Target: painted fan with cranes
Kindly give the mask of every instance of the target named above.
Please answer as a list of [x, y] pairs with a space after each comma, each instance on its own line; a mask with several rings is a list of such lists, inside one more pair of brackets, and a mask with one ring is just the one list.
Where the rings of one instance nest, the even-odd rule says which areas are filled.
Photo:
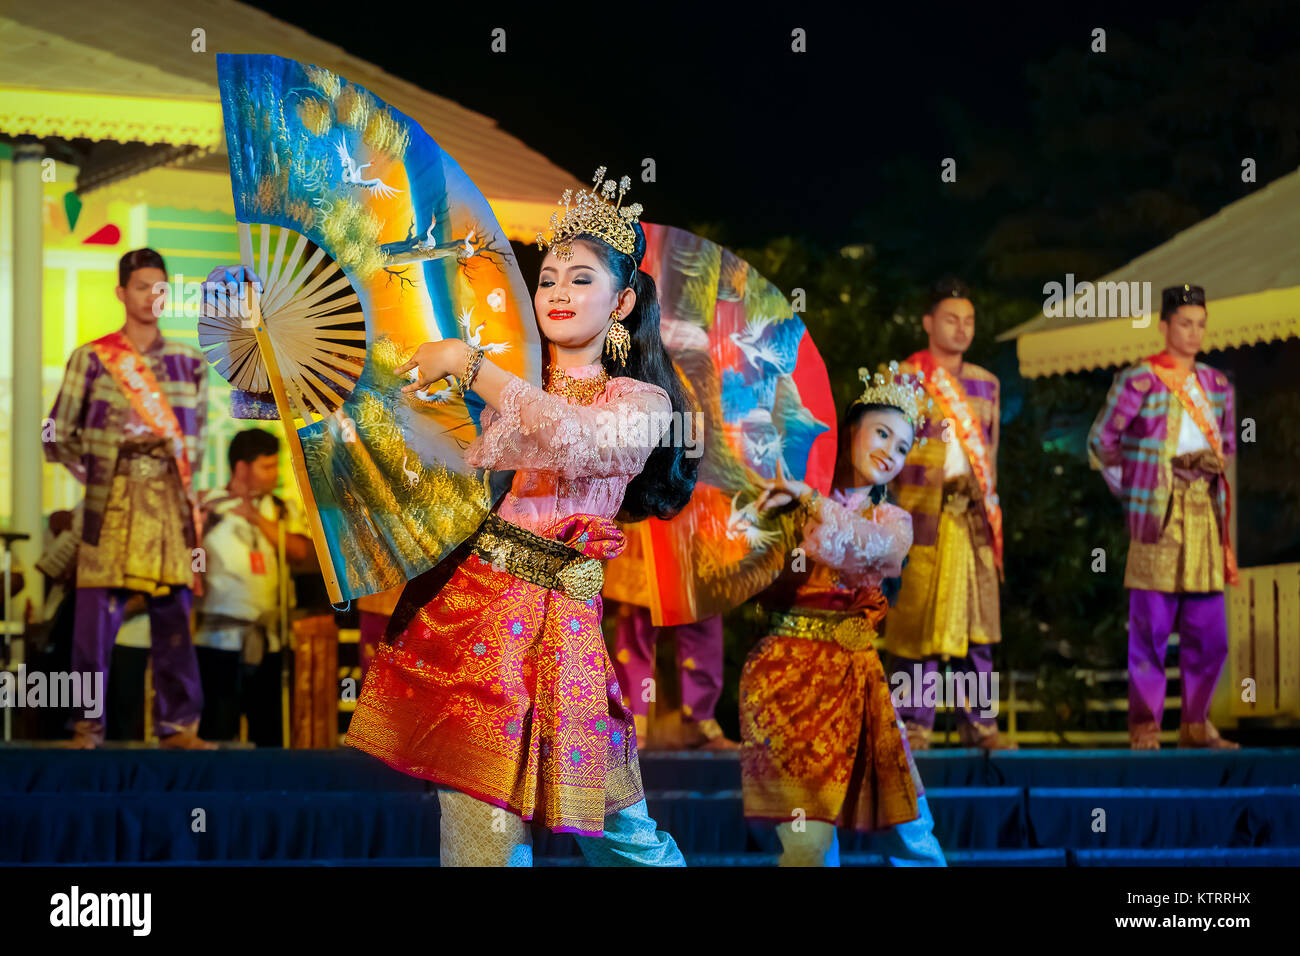
[[671, 521], [650, 520], [626, 527], [641, 538], [629, 547], [628, 562], [644, 561], [644, 569], [619, 568], [616, 557], [607, 574], [607, 596], [649, 606], [656, 626], [690, 622], [734, 608], [774, 582], [795, 542], [792, 515], [759, 514], [753, 506], [766, 481], [775, 477], [779, 462], [785, 475], [802, 480], [824, 493], [829, 491], [834, 469], [836, 414], [825, 363], [785, 296], [746, 261], [708, 239], [671, 227], [643, 223], [648, 243], [641, 268], [655, 277], [659, 297], [662, 340], [700, 407], [703, 427], [693, 438], [701, 458], [696, 489], [688, 506]]
[[541, 349], [532, 303], [503, 230], [475, 184], [421, 127], [367, 90], [327, 70], [271, 55], [218, 55], [218, 70], [242, 263], [210, 275], [198, 336], [210, 360], [231, 385], [234, 417], [281, 419], [327, 585], [335, 602], [395, 587], [433, 566], [472, 533], [497, 500], [484, 473], [464, 463], [464, 451], [478, 433], [482, 403], [472, 392], [462, 400], [447, 381], [424, 392], [401, 393], [409, 378], [393, 372], [422, 342], [457, 336], [484, 348], [498, 365], [540, 385]]

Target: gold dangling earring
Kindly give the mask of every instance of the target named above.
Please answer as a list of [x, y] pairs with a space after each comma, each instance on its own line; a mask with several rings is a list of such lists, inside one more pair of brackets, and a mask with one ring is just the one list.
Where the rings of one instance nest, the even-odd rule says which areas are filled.
[[611, 314], [612, 324], [607, 333], [604, 351], [615, 359], [620, 367], [625, 365], [630, 345], [630, 333], [620, 320], [617, 310], [613, 310]]

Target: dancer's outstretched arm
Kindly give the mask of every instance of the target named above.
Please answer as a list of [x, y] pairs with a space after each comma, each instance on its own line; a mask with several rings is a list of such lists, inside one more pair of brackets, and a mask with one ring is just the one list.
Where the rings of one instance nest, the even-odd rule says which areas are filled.
[[[671, 403], [665, 391], [658, 386], [629, 379], [615, 382], [605, 404], [576, 406], [529, 383], [484, 358], [470, 386], [494, 411], [484, 412], [482, 433], [467, 452], [466, 462], [477, 467], [550, 471], [570, 477], [598, 477], [639, 474], [653, 449], [670, 425]], [[415, 391], [451, 374], [463, 374], [470, 349], [461, 339], [449, 339], [422, 345], [410, 360], [395, 370], [399, 375], [418, 365], [421, 381], [404, 386], [402, 391]]]

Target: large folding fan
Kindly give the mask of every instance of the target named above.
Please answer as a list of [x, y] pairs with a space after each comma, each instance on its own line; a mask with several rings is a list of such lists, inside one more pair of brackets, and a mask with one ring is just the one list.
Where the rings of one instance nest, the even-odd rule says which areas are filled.
[[464, 462], [464, 450], [478, 433], [482, 404], [472, 393], [462, 401], [446, 381], [427, 392], [401, 393], [409, 379], [393, 372], [422, 342], [457, 336], [487, 349], [495, 362], [537, 385], [542, 357], [532, 305], [508, 242], [485, 199], [453, 159], [416, 123], [365, 89], [325, 69], [269, 55], [219, 55], [218, 69], [242, 264], [211, 275], [198, 335], [217, 371], [231, 383], [234, 417], [281, 419], [331, 599], [341, 601], [393, 587], [430, 568], [475, 530], [497, 499], [483, 472]]
[[648, 247], [641, 267], [656, 279], [661, 311], [661, 338], [701, 409], [704, 429], [694, 437], [701, 459], [696, 489], [688, 506], [671, 521], [652, 519], [627, 527], [642, 538], [630, 551], [645, 556], [645, 576], [613, 570], [611, 582], [628, 581], [628, 591], [606, 588], [610, 597], [649, 605], [655, 625], [682, 624], [732, 609], [773, 583], [796, 542], [792, 515], [756, 512], [756, 498], [781, 465], [783, 473], [828, 493], [834, 471], [836, 414], [825, 364], [804, 326], [780, 290], [744, 260], [715, 243], [681, 229], [644, 223]]

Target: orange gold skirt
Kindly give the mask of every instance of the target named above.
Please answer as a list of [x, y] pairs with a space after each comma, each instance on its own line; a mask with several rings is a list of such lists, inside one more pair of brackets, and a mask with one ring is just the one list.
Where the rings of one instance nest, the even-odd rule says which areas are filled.
[[[399, 637], [381, 645], [371, 664], [344, 742], [379, 758], [406, 774], [430, 780], [509, 810], [554, 831], [600, 836], [606, 815], [638, 803], [643, 795], [631, 716], [624, 706], [601, 632], [601, 597], [578, 602], [562, 592], [527, 582], [470, 554]], [[622, 533], [607, 519], [576, 515], [544, 533], [594, 558], [609, 558], [623, 546]]]
[[885, 673], [874, 648], [850, 652], [836, 642], [768, 635], [752, 650], [741, 675], [740, 694], [744, 811], [747, 818], [789, 822], [798, 819], [823, 821], [855, 830], [875, 831], [918, 818], [918, 780], [899, 728]]

